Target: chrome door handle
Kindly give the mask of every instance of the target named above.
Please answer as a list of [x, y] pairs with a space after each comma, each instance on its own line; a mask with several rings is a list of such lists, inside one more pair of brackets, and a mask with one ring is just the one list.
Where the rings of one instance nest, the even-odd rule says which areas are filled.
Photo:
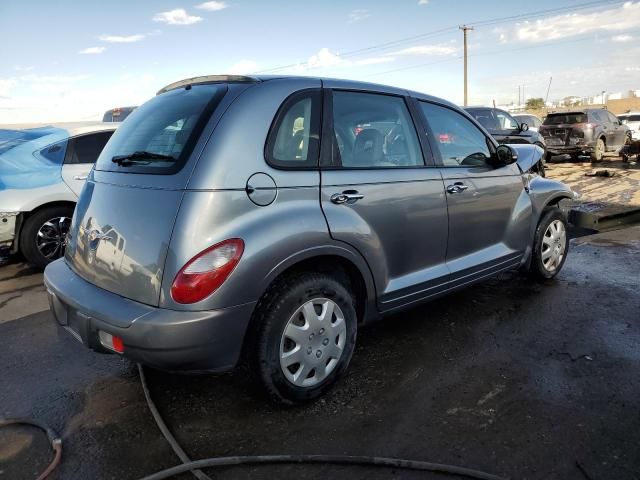
[[76, 175], [72, 178], [75, 180], [77, 180], [81, 181], [86, 180], [88, 177], [88, 175]]
[[449, 194], [461, 193], [469, 188], [468, 186], [458, 182], [459, 183], [451, 184], [453, 185], [448, 185], [446, 189]]
[[361, 199], [365, 196], [354, 190], [348, 190], [341, 193], [336, 193], [331, 196], [330, 199], [332, 203], [337, 204], [354, 203]]

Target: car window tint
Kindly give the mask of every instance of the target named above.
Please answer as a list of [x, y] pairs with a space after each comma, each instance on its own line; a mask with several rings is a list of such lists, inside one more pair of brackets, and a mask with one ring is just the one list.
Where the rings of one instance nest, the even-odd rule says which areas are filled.
[[79, 136], [69, 140], [69, 146], [65, 160], [65, 164], [90, 164], [95, 163], [101, 152], [112, 135], [114, 131], [101, 132]]
[[487, 166], [491, 154], [486, 138], [483, 132], [467, 118], [452, 109], [425, 102], [420, 102], [421, 108], [433, 134], [432, 144], [439, 150], [444, 166], [456, 167], [463, 166]]
[[41, 150], [40, 151], [40, 155], [46, 159], [51, 163], [59, 165], [63, 163], [66, 151], [67, 145], [67, 139], [49, 146]]
[[505, 112], [496, 109], [495, 114], [500, 126], [500, 129], [505, 130], [514, 130], [519, 128], [518, 123], [515, 119]]
[[318, 157], [319, 92], [313, 91], [291, 98], [284, 105], [278, 117], [273, 136], [269, 160], [277, 166], [293, 168], [317, 165]]
[[340, 91], [334, 91], [333, 96], [333, 119], [335, 142], [333, 165], [349, 168], [386, 168], [423, 166], [424, 162], [415, 127], [403, 98], [387, 95]]

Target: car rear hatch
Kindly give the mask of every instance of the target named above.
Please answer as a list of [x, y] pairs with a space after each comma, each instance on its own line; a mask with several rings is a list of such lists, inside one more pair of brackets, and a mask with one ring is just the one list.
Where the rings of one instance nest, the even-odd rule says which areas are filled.
[[160, 298], [163, 271], [175, 222], [186, 185], [205, 143], [229, 104], [248, 84], [212, 83], [188, 85], [165, 91], [134, 111], [123, 123], [107, 144], [100, 156], [79, 199], [72, 225], [65, 257], [68, 265], [81, 277], [99, 287], [122, 296], [148, 305], [157, 306]]
[[567, 146], [571, 145], [571, 137], [584, 137], [583, 132], [586, 126], [587, 118], [587, 114], [580, 112], [564, 113], [549, 114], [540, 128], [538, 133], [542, 134], [548, 147], [551, 146]]

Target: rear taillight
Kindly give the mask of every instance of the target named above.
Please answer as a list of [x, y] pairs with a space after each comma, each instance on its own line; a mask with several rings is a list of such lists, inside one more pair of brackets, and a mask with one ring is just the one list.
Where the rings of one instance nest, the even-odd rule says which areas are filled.
[[194, 303], [202, 300], [217, 290], [225, 281], [237, 265], [244, 251], [244, 242], [237, 238], [223, 241], [204, 250], [187, 262], [177, 274], [171, 288], [171, 296], [176, 303], [187, 304]]

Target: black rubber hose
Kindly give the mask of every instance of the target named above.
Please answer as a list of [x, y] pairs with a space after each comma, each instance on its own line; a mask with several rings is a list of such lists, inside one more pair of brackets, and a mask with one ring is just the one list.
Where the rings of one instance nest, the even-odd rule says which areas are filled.
[[294, 464], [329, 464], [359, 466], [373, 466], [447, 474], [482, 480], [507, 480], [504, 478], [480, 471], [467, 468], [429, 462], [383, 457], [335, 455], [268, 455], [246, 456], [216, 457], [194, 461], [191, 461], [167, 427], [150, 395], [142, 365], [138, 364], [138, 368], [142, 386], [149, 408], [160, 430], [172, 448], [183, 464], [163, 470], [145, 477], [140, 480], [163, 480], [190, 471], [199, 479], [212, 480], [199, 469], [206, 468], [239, 465]]
[[[192, 461], [177, 441], [165, 423], [150, 395], [143, 368], [141, 364], [137, 364], [143, 391], [149, 408], [159, 429], [175, 453], [183, 464], [188, 464]], [[189, 471], [199, 480], [212, 480], [210, 477], [200, 470], [196, 468], [184, 470]]]
[[0, 419], [0, 428], [13, 425], [27, 425], [36, 427], [44, 431], [46, 434], [54, 452], [54, 457], [48, 466], [37, 478], [37, 480], [43, 480], [56, 468], [60, 461], [62, 453], [62, 440], [56, 432], [44, 423], [34, 419], [20, 418], [15, 418], [11, 419]]
[[261, 455], [259, 456], [243, 456], [217, 457], [190, 462], [167, 469], [145, 477], [140, 480], [163, 480], [194, 469], [213, 467], [241, 465], [290, 464], [328, 464], [362, 466], [372, 466], [421, 471], [461, 476], [467, 478], [485, 480], [506, 480], [505, 478], [467, 468], [420, 461], [381, 457], [334, 455]]

